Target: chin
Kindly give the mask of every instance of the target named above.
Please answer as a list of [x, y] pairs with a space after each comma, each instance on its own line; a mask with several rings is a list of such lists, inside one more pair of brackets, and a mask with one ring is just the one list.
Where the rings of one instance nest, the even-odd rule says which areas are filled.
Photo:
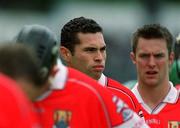
[[156, 86], [157, 85], [157, 81], [153, 81], [151, 80], [149, 81], [150, 80], [146, 81], [146, 85], [151, 86]]
[[101, 74], [95, 74], [94, 77], [96, 80], [99, 80], [101, 76], [102, 72]]

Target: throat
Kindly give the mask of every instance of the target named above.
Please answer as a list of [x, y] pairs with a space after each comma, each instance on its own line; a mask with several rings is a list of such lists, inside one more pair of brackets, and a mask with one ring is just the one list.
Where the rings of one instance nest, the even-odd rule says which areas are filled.
[[148, 87], [148, 89], [139, 87], [138, 89], [139, 93], [142, 98], [142, 99], [147, 106], [152, 110], [153, 110], [162, 103], [165, 98], [167, 95], [170, 89], [170, 86], [166, 86], [168, 87], [158, 88], [153, 88], [149, 89]]

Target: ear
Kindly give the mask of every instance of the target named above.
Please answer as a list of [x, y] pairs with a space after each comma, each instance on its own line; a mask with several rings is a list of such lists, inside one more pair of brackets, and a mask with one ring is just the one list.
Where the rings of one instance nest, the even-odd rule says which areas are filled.
[[69, 63], [71, 60], [72, 55], [70, 51], [70, 50], [63, 46], [60, 46], [60, 54], [63, 60], [67, 63]]
[[175, 56], [174, 52], [171, 52], [169, 56], [169, 66], [171, 66], [173, 64], [174, 60], [174, 56]]
[[134, 65], [135, 63], [136, 65], [136, 57], [134, 53], [135, 52], [130, 52], [130, 57]]

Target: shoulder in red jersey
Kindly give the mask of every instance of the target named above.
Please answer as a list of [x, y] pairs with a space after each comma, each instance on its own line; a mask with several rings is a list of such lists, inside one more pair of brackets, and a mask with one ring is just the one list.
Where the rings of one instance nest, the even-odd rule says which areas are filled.
[[[128, 123], [129, 127], [139, 124], [143, 121], [131, 110], [118, 98], [114, 99], [115, 95], [114, 95], [108, 90], [99, 85], [98, 85], [97, 81], [94, 80], [78, 71], [68, 67], [67, 73], [67, 77], [63, 79], [56, 76], [62, 76], [57, 73], [54, 80], [53, 78], [54, 83], [60, 83], [57, 85], [52, 85], [52, 89], [47, 96], [40, 100], [35, 103], [36, 106], [42, 110], [41, 115], [42, 121], [44, 124], [45, 128], [55, 126], [59, 126], [64, 119], [64, 124], [72, 127], [76, 127], [81, 128], [81, 127], [92, 128], [102, 127], [105, 128], [116, 127], [120, 127]], [[146, 125], [142, 123], [141, 127], [146, 127]], [[61, 68], [60, 72], [65, 72]], [[60, 85], [63, 84], [65, 85]], [[124, 128], [126, 127], [121, 127]]]
[[133, 110], [137, 113], [138, 113], [140, 109], [140, 105], [139, 105], [137, 100], [135, 96], [131, 91], [132, 90], [130, 90], [126, 87], [120, 83], [110, 78], [107, 78], [107, 88], [110, 90], [120, 98]]
[[32, 107], [31, 103], [30, 102], [15, 82], [9, 78], [1, 74], [0, 75], [0, 82], [1, 80], [0, 87], [0, 103], [1, 101], [0, 110], [0, 127], [6, 128], [9, 127], [28, 128], [40, 128], [40, 125], [38, 121], [37, 122], [37, 118], [31, 107]]

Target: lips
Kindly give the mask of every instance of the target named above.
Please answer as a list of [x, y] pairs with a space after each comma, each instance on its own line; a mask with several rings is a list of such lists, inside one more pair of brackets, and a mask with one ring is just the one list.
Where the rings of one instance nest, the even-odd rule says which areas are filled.
[[156, 71], [147, 71], [146, 74], [148, 78], [154, 78], [158, 72]]
[[104, 66], [102, 65], [95, 65], [97, 66], [93, 66], [93, 69], [96, 71], [103, 71], [104, 70]]
[[157, 71], [147, 71], [146, 74], [152, 75], [157, 74]]

